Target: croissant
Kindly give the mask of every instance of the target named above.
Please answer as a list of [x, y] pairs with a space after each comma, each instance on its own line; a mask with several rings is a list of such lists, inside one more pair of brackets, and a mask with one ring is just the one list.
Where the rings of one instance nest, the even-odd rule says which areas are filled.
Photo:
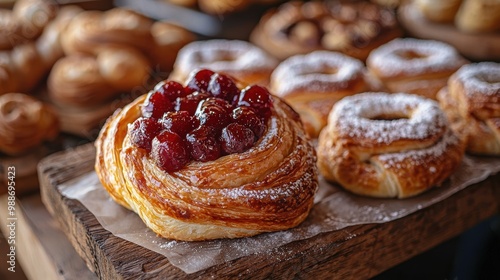
[[435, 101], [415, 95], [400, 93], [393, 94], [369, 92], [347, 97], [335, 104], [329, 116], [327, 127], [321, 132], [318, 142], [318, 162], [319, 170], [327, 180], [338, 183], [346, 189], [354, 193], [367, 196], [404, 198], [414, 196], [440, 184], [450, 176], [459, 165], [464, 153], [464, 143], [450, 127], [443, 112]]
[[17, 155], [36, 147], [43, 141], [52, 139], [56, 137], [59, 131], [58, 120], [54, 112], [41, 102], [27, 95], [19, 93], [10, 93], [0, 96], [0, 151], [9, 155]]
[[[318, 184], [314, 149], [308, 141], [297, 114], [285, 103], [278, 98], [270, 96], [265, 88], [258, 86], [250, 86], [240, 91], [227, 76], [207, 70], [202, 70], [193, 74], [185, 87], [174, 81], [161, 83], [147, 95], [141, 96], [108, 119], [95, 143], [97, 150], [95, 169], [102, 184], [116, 202], [136, 212], [151, 230], [163, 237], [189, 241], [251, 236], [264, 232], [283, 230], [296, 226], [306, 218], [311, 207]], [[225, 118], [223, 112], [232, 112], [231, 123], [221, 129], [220, 124]], [[223, 87], [208, 86], [207, 80], [217, 81]], [[192, 115], [192, 100], [200, 101]], [[236, 107], [227, 104], [234, 96], [237, 100]], [[164, 112], [172, 100], [174, 104], [170, 111]], [[172, 98], [166, 103], [159, 102], [166, 96]], [[237, 138], [251, 141], [231, 142]], [[218, 122], [212, 122], [212, 116], [217, 116]], [[193, 92], [186, 96], [184, 91]]]

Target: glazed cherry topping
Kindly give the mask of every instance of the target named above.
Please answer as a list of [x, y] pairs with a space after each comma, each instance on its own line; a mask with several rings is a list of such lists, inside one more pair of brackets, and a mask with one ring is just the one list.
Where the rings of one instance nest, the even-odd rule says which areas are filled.
[[153, 118], [139, 118], [131, 124], [130, 132], [131, 140], [133, 144], [148, 151], [152, 150], [151, 149], [151, 142], [154, 137], [162, 130], [162, 126]]
[[177, 111], [186, 111], [193, 115], [196, 111], [200, 102], [201, 101], [209, 97], [210, 97], [210, 95], [206, 93], [195, 92], [191, 94], [190, 94], [185, 97], [177, 98], [174, 104], [174, 110]]
[[169, 111], [173, 109], [173, 104], [166, 95], [159, 91], [151, 91], [148, 96], [141, 109], [142, 111], [142, 116], [149, 118], [150, 117], [157, 119], [163, 116], [164, 112]]
[[208, 127], [202, 126], [192, 131], [186, 135], [186, 139], [191, 153], [191, 157], [195, 160], [203, 162], [211, 161], [219, 158], [221, 154], [220, 142], [218, 142], [214, 131]]
[[245, 106], [241, 106], [235, 108], [232, 113], [232, 117], [233, 121], [246, 127], [252, 130], [256, 138], [255, 140], [259, 139], [263, 134], [266, 127], [259, 116], [258, 116], [256, 111], [250, 107]]
[[233, 80], [228, 76], [207, 70], [201, 70], [192, 74], [185, 87], [175, 81], [167, 81], [159, 83], [148, 95], [141, 108], [143, 115], [130, 125], [129, 131], [132, 144], [148, 151], [151, 158], [159, 167], [168, 172], [179, 170], [191, 161], [198, 161], [205, 162], [215, 160], [224, 155], [244, 152], [253, 146], [262, 136], [266, 129], [266, 124], [272, 112], [272, 99], [269, 92], [264, 87], [253, 85], [240, 91]]
[[193, 117], [189, 112], [185, 111], [180, 111], [176, 112], [172, 111], [164, 114], [163, 118], [159, 120], [159, 123], [163, 125], [163, 129], [164, 128], [179, 135], [179, 136], [183, 137], [189, 132], [199, 125], [199, 120]]
[[200, 125], [210, 127], [220, 131], [224, 127], [231, 121], [230, 114], [231, 110], [231, 106], [224, 100], [217, 98], [209, 98], [200, 102], [195, 114], [195, 115], [200, 121]]
[[206, 92], [210, 81], [212, 76], [215, 73], [212, 71], [207, 69], [203, 69], [197, 72], [196, 72], [191, 75], [186, 87], [196, 91], [202, 92]]
[[253, 146], [254, 142], [254, 133], [248, 128], [240, 124], [236, 123], [231, 123], [223, 129], [220, 137], [222, 150], [227, 154], [238, 153], [244, 152], [248, 149]]
[[237, 95], [240, 93], [238, 88], [231, 78], [223, 74], [219, 74], [215, 73], [217, 74], [212, 75], [210, 82], [209, 82], [207, 90], [212, 96], [224, 99], [232, 104]]
[[158, 166], [159, 166], [164, 170], [168, 172], [178, 170], [185, 166], [190, 160], [189, 153], [185, 144], [182, 138], [178, 134], [165, 130], [156, 136], [152, 141], [151, 156]]
[[238, 101], [237, 106], [248, 106], [253, 108], [257, 110], [259, 114], [263, 116], [267, 119], [270, 114], [270, 109], [272, 106], [272, 102], [269, 91], [265, 88], [261, 86], [257, 85], [253, 85], [247, 87], [240, 92]]
[[155, 91], [161, 92], [164, 95], [172, 102], [173, 102], [179, 97], [184, 97], [188, 95], [188, 93], [185, 89], [180, 83], [173, 81], [167, 81], [165, 82], [161, 82], [155, 87]]

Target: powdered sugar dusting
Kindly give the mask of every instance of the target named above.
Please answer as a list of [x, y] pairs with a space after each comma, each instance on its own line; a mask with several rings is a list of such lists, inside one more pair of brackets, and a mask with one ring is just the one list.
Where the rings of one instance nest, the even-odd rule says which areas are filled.
[[229, 72], [236, 71], [238, 72], [251, 70], [256, 71], [264, 69], [269, 71], [275, 68], [278, 63], [276, 59], [268, 54], [258, 47], [248, 42], [236, 40], [224, 40], [195, 41], [187, 45], [179, 51], [175, 67], [181, 67], [186, 73], [198, 68], [209, 68], [214, 71], [224, 71]]
[[[432, 73], [443, 71], [452, 71], [458, 69], [465, 61], [458, 53], [454, 47], [442, 42], [430, 40], [422, 40], [410, 38], [400, 39], [398, 38], [372, 51], [367, 59], [368, 68], [377, 69], [380, 74], [384, 76], [403, 75], [416, 75]], [[413, 58], [408, 58], [407, 56], [417, 55]]]
[[282, 62], [274, 71], [271, 76], [272, 87], [275, 94], [282, 96], [299, 89], [308, 89], [315, 92], [327, 92], [337, 88], [343, 89], [349, 85], [349, 81], [356, 79], [364, 72], [364, 66], [362, 62], [356, 59], [337, 52], [321, 51], [316, 51], [305, 55], [297, 55], [289, 58]]
[[[404, 161], [409, 159], [415, 165], [419, 165], [419, 166], [427, 164], [429, 162], [429, 158], [440, 158], [445, 153], [449, 150], [449, 146], [455, 145], [459, 142], [459, 138], [449, 129], [442, 138], [436, 144], [431, 146], [424, 149], [404, 151], [403, 152], [395, 153], [382, 154], [377, 157], [382, 161], [385, 168], [395, 167], [400, 168], [400, 164]], [[432, 173], [436, 172], [436, 167], [432, 166], [429, 166], [429, 171]]]
[[479, 92], [486, 95], [500, 95], [500, 64], [492, 62], [482, 62], [478, 63], [465, 65], [458, 70], [455, 74], [455, 77], [461, 81], [468, 95], [474, 92]]
[[[437, 102], [419, 96], [402, 93], [393, 94], [368, 92], [344, 98], [336, 104], [329, 117], [329, 122], [338, 128], [338, 134], [352, 138], [358, 137], [379, 143], [389, 144], [402, 139], [414, 140], [426, 139], [437, 133], [441, 134], [444, 130], [447, 124], [444, 114], [440, 109]], [[407, 118], [403, 118], [391, 120], [378, 120], [374, 118], [386, 115], [394, 115]]]

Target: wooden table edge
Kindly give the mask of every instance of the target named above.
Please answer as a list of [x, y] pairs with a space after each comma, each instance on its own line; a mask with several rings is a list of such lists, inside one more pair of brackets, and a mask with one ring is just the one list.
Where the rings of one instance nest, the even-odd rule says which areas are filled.
[[[66, 174], [85, 173], [93, 168], [94, 147], [90, 143], [65, 152], [55, 154], [43, 160], [39, 166], [42, 200], [49, 211], [59, 223], [78, 253], [101, 279], [170, 278], [230, 278], [239, 277], [256, 279], [277, 276], [281, 278], [306, 277], [329, 277], [347, 279], [360, 279], [372, 277], [459, 234], [478, 223], [500, 212], [500, 189], [498, 183], [500, 174], [495, 175], [482, 182], [470, 186], [447, 199], [403, 218], [388, 223], [353, 226], [337, 231], [321, 234], [310, 239], [291, 243], [265, 254], [252, 255], [235, 260], [192, 274], [187, 274], [174, 266], [163, 256], [117, 237], [102, 228], [95, 217], [79, 202], [62, 196], [55, 186], [60, 183]], [[133, 248], [135, 257], [130, 258], [130, 252], [121, 253], [115, 248], [128, 248]]]

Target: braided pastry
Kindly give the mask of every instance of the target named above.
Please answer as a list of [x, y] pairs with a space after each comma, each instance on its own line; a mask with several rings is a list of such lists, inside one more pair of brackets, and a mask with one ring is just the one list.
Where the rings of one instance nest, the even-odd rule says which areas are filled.
[[500, 64], [491, 62], [482, 62], [480, 63], [466, 65], [459, 69], [455, 74], [451, 76], [448, 82], [448, 86], [440, 91], [438, 95], [438, 100], [445, 111], [451, 123], [453, 128], [461, 133], [467, 142], [467, 151], [474, 154], [489, 155], [500, 156]]
[[59, 131], [57, 116], [45, 105], [41, 102], [24, 94], [18, 93], [9, 93], [0, 96], [0, 152], [10, 155], [16, 155], [21, 154], [39, 145], [45, 140], [50, 140], [56, 137]]
[[272, 97], [262, 86], [249, 86], [241, 91], [227, 76], [207, 70], [202, 70], [193, 74], [185, 87], [174, 81], [163, 82], [147, 95], [140, 97], [109, 118], [96, 141], [97, 155], [95, 169], [103, 185], [115, 201], [137, 213], [149, 228], [161, 236], [181, 240], [202, 240], [251, 236], [264, 232], [282, 230], [296, 226], [306, 218], [311, 207], [318, 184], [314, 149], [307, 140], [297, 114], [277, 97]]
[[317, 1], [305, 2], [292, 1], [281, 5], [277, 10], [272, 10], [265, 14], [250, 36], [250, 40], [281, 60], [296, 54], [304, 54], [316, 50], [327, 50], [340, 52], [364, 61], [371, 50], [401, 35], [394, 12], [389, 8], [385, 8], [369, 2], [361, 2], [347, 3], [338, 1], [322, 2]]
[[375, 77], [379, 79], [389, 92], [403, 92], [421, 95], [428, 98], [436, 99], [436, 95], [439, 90], [446, 85], [448, 78], [452, 74], [468, 61], [463, 58], [452, 46], [442, 42], [436, 41], [407, 38], [405, 39], [395, 39], [379, 47], [370, 54], [366, 62], [368, 69]]
[[392, 197], [403, 198], [416, 195], [440, 184], [451, 175], [461, 162], [464, 150], [464, 144], [448, 125], [446, 118], [436, 102], [419, 96], [401, 93], [396, 94], [376, 93], [365, 93], [347, 97], [336, 103], [329, 116], [328, 125], [320, 134], [318, 146], [318, 168], [327, 180], [338, 183], [346, 189], [357, 194], [378, 197]]
[[366, 70], [362, 62], [354, 58], [349, 57], [337, 52], [320, 51], [316, 51], [309, 54], [292, 56], [281, 63], [273, 72], [271, 78], [271, 89], [273, 93], [287, 101], [300, 115], [307, 132], [310, 137], [316, 138], [321, 130], [326, 125], [328, 115], [331, 109], [336, 102], [344, 97], [369, 90], [370, 86], [366, 79]]

